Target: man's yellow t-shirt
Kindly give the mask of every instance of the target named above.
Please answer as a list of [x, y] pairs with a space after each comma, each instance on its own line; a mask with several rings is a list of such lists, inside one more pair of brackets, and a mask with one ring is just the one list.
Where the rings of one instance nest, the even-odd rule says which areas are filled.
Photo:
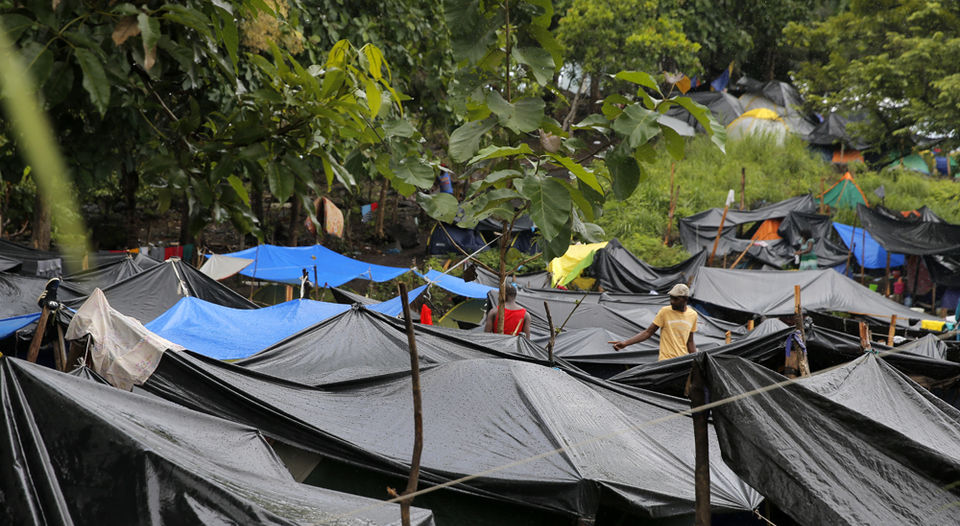
[[653, 323], [660, 327], [659, 360], [674, 358], [688, 354], [686, 343], [690, 334], [696, 331], [698, 317], [696, 311], [688, 305], [683, 312], [677, 311], [670, 306], [664, 306], [655, 316]]

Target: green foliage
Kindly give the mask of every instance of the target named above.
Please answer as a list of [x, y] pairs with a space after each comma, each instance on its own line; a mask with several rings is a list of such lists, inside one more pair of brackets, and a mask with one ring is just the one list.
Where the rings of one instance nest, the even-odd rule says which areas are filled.
[[791, 23], [783, 31], [800, 61], [794, 76], [816, 110], [838, 109], [842, 111], [866, 113], [871, 118], [868, 124], [857, 127], [856, 131], [862, 138], [882, 151], [893, 149], [910, 151], [915, 133], [934, 134], [945, 137], [945, 144], [952, 149], [960, 144], [957, 124], [960, 120], [960, 64], [956, 59], [960, 50], [960, 3], [925, 0], [908, 0], [899, 2], [886, 2], [883, 9], [873, 2], [853, 2], [850, 10], [818, 23], [805, 24]]

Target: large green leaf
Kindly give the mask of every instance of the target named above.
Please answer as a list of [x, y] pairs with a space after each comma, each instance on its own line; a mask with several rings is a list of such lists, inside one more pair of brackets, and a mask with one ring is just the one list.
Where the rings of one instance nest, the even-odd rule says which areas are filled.
[[[433, 168], [423, 163], [420, 158], [406, 157], [391, 163], [391, 168], [395, 177], [407, 184], [420, 189], [428, 189], [432, 187], [436, 179]], [[406, 196], [411, 195], [412, 191], [402, 193]]]
[[449, 142], [449, 150], [451, 157], [454, 161], [461, 162], [468, 160], [478, 150], [481, 137], [495, 126], [496, 120], [491, 117], [482, 121], [474, 121], [466, 123], [458, 128], [451, 134]]
[[582, 182], [599, 192], [603, 192], [595, 173], [587, 169], [572, 159], [566, 156], [557, 154], [547, 154], [576, 176]]
[[540, 98], [525, 98], [513, 103], [507, 102], [497, 91], [492, 91], [487, 94], [486, 101], [491, 111], [496, 114], [501, 125], [508, 128], [517, 133], [531, 132], [539, 127], [544, 118], [545, 102]]
[[591, 222], [595, 216], [593, 207], [582, 191], [570, 183], [569, 182], [557, 179], [567, 189], [572, 201], [582, 212]]
[[556, 69], [553, 56], [547, 51], [541, 48], [531, 47], [522, 48], [518, 47], [513, 49], [512, 56], [516, 61], [529, 67], [537, 82], [541, 85], [545, 85], [551, 82]]
[[661, 132], [663, 135], [667, 150], [675, 160], [680, 160], [684, 157], [685, 143], [685, 139], [678, 132], [668, 125], [661, 124]]
[[76, 48], [75, 53], [83, 74], [83, 86], [90, 96], [92, 102], [102, 116], [105, 114], [110, 100], [110, 84], [106, 76], [103, 65], [94, 53], [89, 50], [82, 48]]
[[7, 30], [7, 35], [11, 42], [16, 42], [22, 33], [33, 25], [33, 20], [25, 16], [18, 14], [4, 14], [0, 16], [0, 24]]
[[295, 179], [293, 172], [278, 163], [268, 163], [266, 172], [270, 191], [276, 198], [280, 202], [284, 202], [293, 194]]
[[534, 153], [530, 146], [522, 142], [520, 145], [515, 147], [509, 146], [496, 146], [492, 145], [482, 149], [468, 162], [471, 164], [483, 160], [521, 155], [533, 155]]
[[156, 46], [161, 36], [159, 20], [141, 12], [137, 18], [138, 24], [143, 42], [143, 47], [145, 52], [150, 49]]
[[681, 106], [691, 113], [704, 128], [711, 137], [711, 140], [720, 150], [725, 152], [726, 134], [726, 128], [718, 122], [712, 112], [705, 106], [698, 103], [687, 97], [678, 97], [671, 100]]
[[639, 183], [642, 173], [639, 165], [635, 158], [625, 151], [621, 144], [607, 155], [605, 160], [612, 179], [612, 187], [614, 194], [618, 199], [623, 200], [630, 196], [634, 191]]
[[572, 217], [568, 217], [568, 221], [563, 224], [555, 235], [551, 237], [547, 236], [541, 231], [541, 247], [544, 258], [548, 261], [561, 256], [565, 253], [571, 242], [571, 229]]
[[236, 74], [238, 62], [239, 34], [237, 26], [233, 16], [231, 13], [225, 11], [220, 13], [220, 17], [222, 22], [221, 37], [227, 50], [229, 56], [234, 67], [234, 71]]
[[625, 108], [622, 114], [613, 122], [613, 129], [627, 138], [627, 141], [631, 149], [644, 145], [661, 132], [658, 121], [659, 113], [645, 109], [640, 104], [634, 104]]
[[540, 229], [545, 239], [552, 239], [561, 233], [563, 226], [569, 220], [571, 207], [571, 199], [567, 190], [561, 183], [550, 177], [545, 177], [534, 175], [529, 175], [523, 179], [522, 195], [530, 201], [530, 216], [536, 226]]
[[422, 193], [418, 193], [417, 200], [423, 210], [432, 218], [445, 223], [450, 223], [454, 221], [458, 212], [459, 206], [455, 197], [450, 194], [441, 192], [430, 195]]
[[230, 175], [227, 179], [230, 185], [240, 198], [246, 206], [250, 207], [250, 198], [248, 193], [243, 183], [240, 178], [235, 175]]

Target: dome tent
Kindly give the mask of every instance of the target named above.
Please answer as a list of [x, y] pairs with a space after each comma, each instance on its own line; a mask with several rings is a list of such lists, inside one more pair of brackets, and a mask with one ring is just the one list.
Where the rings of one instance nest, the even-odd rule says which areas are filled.
[[751, 135], [772, 135], [781, 143], [790, 129], [786, 122], [775, 111], [764, 108], [759, 108], [745, 112], [727, 126], [727, 135], [729, 140], [738, 140]]

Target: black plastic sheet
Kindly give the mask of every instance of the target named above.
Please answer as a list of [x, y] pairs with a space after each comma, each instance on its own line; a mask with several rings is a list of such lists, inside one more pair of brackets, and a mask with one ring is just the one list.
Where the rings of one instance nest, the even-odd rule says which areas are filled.
[[624, 293], [647, 293], [654, 291], [664, 295], [677, 283], [689, 284], [700, 267], [705, 263], [707, 256], [705, 249], [684, 261], [668, 267], [654, 267], [641, 260], [621, 245], [617, 239], [611, 239], [605, 247], [595, 252], [593, 262], [588, 270], [591, 275], [597, 278], [597, 282], [604, 291]]
[[[577, 516], [594, 516], [599, 508], [611, 506], [641, 517], [665, 517], [690, 514], [693, 508], [693, 440], [687, 416], [635, 430], [632, 426], [673, 414], [663, 407], [663, 397], [611, 387], [597, 380], [583, 381], [560, 370], [518, 360], [488, 359], [452, 361], [421, 371], [425, 439], [421, 467], [422, 487], [505, 466], [501, 469], [452, 487], [461, 492]], [[253, 426], [286, 443], [369, 470], [398, 475], [406, 474], [414, 436], [409, 377], [369, 379], [319, 389], [282, 381], [230, 364], [208, 362], [198, 368], [196, 356], [168, 352], [143, 388], [169, 400]], [[712, 466], [712, 503], [715, 509], [750, 510], [758, 504], [760, 497], [738, 480], [716, 458]], [[541, 456], [560, 446], [569, 448], [561, 453]]]
[[20, 270], [21, 274], [50, 278], [62, 274], [62, 262], [60, 256], [54, 252], [38, 250], [5, 240], [0, 238], [0, 257], [19, 262], [21, 265]]
[[857, 213], [862, 225], [879, 244], [887, 251], [911, 255], [960, 255], [960, 226], [943, 222], [899, 219], [861, 205], [857, 206]]
[[[824, 525], [901, 524], [960, 524], [956, 508], [960, 492], [960, 414], [874, 356], [868, 355], [835, 370], [718, 406], [712, 412], [725, 462], [773, 503], [799, 523]], [[715, 402], [786, 380], [780, 375], [736, 356], [700, 356], [711, 398]]]
[[[206, 415], [154, 398], [127, 392], [11, 358], [0, 358], [0, 397], [4, 409], [0, 430], [5, 446], [0, 449], [0, 480], [0, 524], [260, 524], [283, 525], [345, 524], [358, 526], [400, 524], [398, 505], [369, 506], [378, 502], [297, 483], [256, 429]], [[424, 526], [434, 524], [429, 510], [412, 509], [413, 524]], [[344, 515], [363, 509], [357, 517], [349, 518]]]
[[124, 254], [124, 258], [116, 259], [97, 267], [75, 273], [64, 277], [63, 282], [60, 286], [61, 290], [68, 290], [77, 296], [85, 296], [93, 292], [97, 287], [102, 289], [131, 277], [160, 263], [142, 255], [136, 258]]

